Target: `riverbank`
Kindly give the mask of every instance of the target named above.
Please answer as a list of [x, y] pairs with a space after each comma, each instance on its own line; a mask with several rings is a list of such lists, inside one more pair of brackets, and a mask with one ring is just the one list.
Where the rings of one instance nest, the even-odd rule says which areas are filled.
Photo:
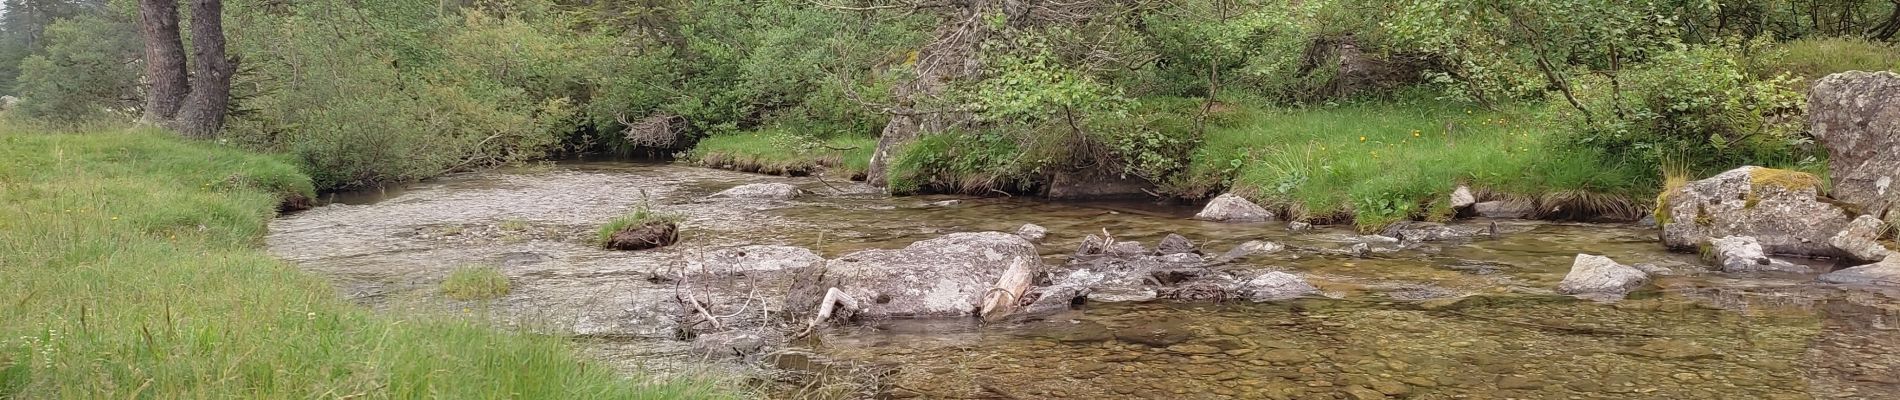
[[737, 171], [789, 176], [804, 176], [822, 172], [840, 179], [862, 180], [877, 142], [875, 137], [839, 136], [821, 139], [805, 137], [782, 131], [767, 130], [761, 131], [713, 136], [701, 140], [687, 155], [686, 159], [698, 165]]
[[266, 228], [285, 193], [312, 195], [310, 179], [286, 161], [207, 144], [184, 142], [159, 131], [108, 131], [85, 134], [46, 134], [7, 127], [0, 135], [0, 283], [0, 398], [104, 398], [108, 397], [229, 398], [371, 397], [376, 398], [724, 398], [728, 392], [714, 381], [643, 382], [583, 359], [560, 337], [507, 332], [465, 317], [379, 314], [344, 300], [325, 279], [297, 270], [261, 250]]

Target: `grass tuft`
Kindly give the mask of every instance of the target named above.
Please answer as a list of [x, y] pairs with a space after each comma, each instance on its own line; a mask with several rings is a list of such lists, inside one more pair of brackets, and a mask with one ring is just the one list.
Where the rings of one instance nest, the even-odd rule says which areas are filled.
[[684, 216], [676, 213], [672, 213], [655, 211], [644, 205], [638, 207], [632, 212], [616, 218], [598, 228], [595, 238], [597, 245], [604, 245], [609, 242], [615, 233], [628, 229], [653, 224], [672, 224], [676, 225], [684, 221]]
[[1449, 103], [1417, 102], [1397, 104], [1359, 104], [1319, 108], [1264, 111], [1212, 128], [1194, 152], [1183, 176], [1166, 183], [1168, 192], [1185, 197], [1207, 197], [1225, 188], [1269, 207], [1289, 210], [1293, 218], [1311, 221], [1352, 222], [1364, 231], [1377, 231], [1390, 223], [1409, 219], [1442, 218], [1446, 210], [1434, 205], [1461, 183], [1492, 192], [1497, 196], [1536, 199], [1573, 209], [1600, 209], [1629, 215], [1628, 197], [1648, 196], [1655, 180], [1648, 166], [1627, 166], [1588, 147], [1567, 145], [1560, 129], [1542, 124], [1538, 109], [1491, 111]]
[[464, 266], [454, 270], [444, 280], [441, 285], [441, 290], [444, 295], [452, 299], [464, 301], [497, 299], [506, 295], [511, 291], [510, 280], [500, 272], [499, 268], [492, 266]]
[[713, 136], [703, 139], [688, 153], [686, 158], [702, 166], [733, 169], [738, 171], [793, 176], [803, 176], [825, 169], [855, 179], [861, 179], [869, 166], [869, 160], [876, 147], [876, 139], [871, 137], [843, 136], [820, 140], [805, 137], [782, 131], [760, 131], [756, 132]]
[[[301, 189], [311, 181], [284, 160], [200, 142], [188, 142], [154, 129], [84, 134], [48, 134], [0, 125], [0, 398], [521, 398], [525, 399], [624, 398], [736, 398], [719, 381], [650, 381], [629, 378], [579, 356], [563, 338], [498, 330], [489, 324], [449, 316], [377, 314], [339, 297], [326, 280], [280, 262], [259, 248], [284, 186]], [[268, 185], [222, 185], [233, 175]]]

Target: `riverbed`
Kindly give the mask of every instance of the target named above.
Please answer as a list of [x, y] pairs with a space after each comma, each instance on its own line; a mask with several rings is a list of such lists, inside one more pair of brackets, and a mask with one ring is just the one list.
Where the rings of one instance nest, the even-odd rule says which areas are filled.
[[[767, 397], [1300, 399], [1475, 398], [1727, 399], [1900, 398], [1900, 302], [1891, 294], [1815, 284], [1813, 274], [1707, 272], [1696, 256], [1664, 252], [1653, 229], [1632, 225], [1470, 219], [1459, 224], [1496, 225], [1498, 236], [1431, 244], [1355, 258], [1336, 251], [1367, 240], [1342, 226], [1291, 233], [1284, 223], [1232, 224], [1191, 221], [1192, 207], [1139, 201], [1063, 203], [1030, 198], [892, 197], [856, 182], [756, 175], [663, 163], [570, 162], [461, 175], [396, 188], [337, 196], [327, 205], [279, 218], [267, 239], [273, 254], [333, 280], [341, 296], [387, 312], [460, 315], [489, 320], [502, 327], [576, 336], [585, 349], [631, 374], [729, 374], [761, 383], [759, 394]], [[1247, 259], [1235, 268], [1295, 272], [1322, 290], [1323, 296], [1283, 302], [1093, 304], [1034, 322], [983, 324], [973, 320], [884, 320], [829, 328], [755, 361], [709, 360], [692, 354], [667, 321], [669, 310], [650, 301], [676, 289], [661, 279], [708, 251], [757, 244], [800, 246], [829, 258], [864, 249], [889, 249], [955, 232], [1012, 231], [1026, 222], [1048, 227], [1049, 237], [1039, 249], [1048, 265], [1061, 265], [1089, 233], [1153, 243], [1170, 233], [1181, 234], [1215, 255], [1250, 239], [1282, 243], [1293, 250]], [[1578, 253], [1601, 254], [1626, 264], [1649, 263], [1669, 271], [1648, 288], [1616, 303], [1581, 300], [1552, 293]], [[609, 252], [589, 244], [599, 224], [642, 206], [686, 216], [679, 245], [643, 252]], [[451, 270], [468, 265], [498, 266], [514, 285], [511, 294], [493, 301], [457, 302], [439, 297], [436, 286]], [[706, 197], [733, 185], [790, 182], [809, 193], [791, 201], [723, 200]], [[1822, 272], [1834, 265], [1808, 261]]]

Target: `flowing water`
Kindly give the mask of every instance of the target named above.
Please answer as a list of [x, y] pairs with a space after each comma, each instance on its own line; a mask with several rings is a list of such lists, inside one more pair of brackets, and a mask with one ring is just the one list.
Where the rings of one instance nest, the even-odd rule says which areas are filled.
[[[1296, 249], [1227, 267], [1247, 271], [1282, 270], [1302, 275], [1328, 297], [1269, 304], [1223, 303], [1090, 304], [1043, 321], [987, 325], [970, 320], [890, 320], [832, 328], [763, 360], [803, 377], [770, 387], [773, 397], [877, 396], [895, 398], [1164, 398], [1168, 399], [1585, 398], [1723, 399], [1900, 398], [1900, 301], [1892, 294], [1815, 285], [1812, 274], [1708, 274], [1693, 256], [1663, 252], [1652, 229], [1623, 225], [1495, 221], [1501, 236], [1352, 258], [1328, 252], [1364, 240], [1342, 228], [1289, 233], [1283, 224], [1222, 224], [1190, 221], [1191, 208], [1141, 203], [1057, 203], [1023, 198], [887, 197], [857, 183], [763, 176], [664, 164], [576, 162], [537, 168], [461, 175], [392, 190], [341, 196], [332, 204], [274, 221], [269, 242], [274, 254], [334, 279], [342, 294], [372, 307], [471, 314], [504, 324], [578, 335], [592, 352], [629, 371], [670, 372], [702, 366], [672, 334], [654, 303], [671, 289], [656, 279], [705, 250], [752, 244], [784, 244], [810, 248], [827, 258], [871, 248], [894, 248], [955, 231], [1013, 230], [1025, 222], [1046, 226], [1051, 234], [1041, 249], [1049, 265], [1061, 265], [1083, 235], [1103, 232], [1151, 244], [1168, 233], [1180, 233], [1214, 254], [1247, 240], [1272, 240]], [[1675, 271], [1629, 299], [1605, 304], [1551, 294], [1578, 252], [1606, 255], [1626, 264], [1651, 263]], [[641, 205], [686, 215], [681, 244], [647, 252], [608, 252], [588, 244], [597, 225]], [[464, 265], [498, 265], [516, 286], [512, 294], [491, 302], [452, 302], [435, 295], [435, 284], [450, 271]], [[740, 183], [791, 182], [812, 193], [791, 202], [708, 200], [705, 196]]]

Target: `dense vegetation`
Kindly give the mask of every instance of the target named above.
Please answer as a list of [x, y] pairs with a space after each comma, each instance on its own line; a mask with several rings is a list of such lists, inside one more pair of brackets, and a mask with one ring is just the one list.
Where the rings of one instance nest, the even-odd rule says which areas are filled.
[[[452, 317], [379, 315], [340, 298], [326, 282], [275, 259], [258, 248], [267, 222], [286, 193], [310, 194], [311, 181], [285, 161], [209, 144], [191, 143], [151, 130], [53, 134], [0, 126], [0, 297], [0, 398], [288, 398], [317, 397], [428, 398], [653, 398], [719, 397], [719, 392], [703, 384], [649, 384], [620, 377], [613, 370], [581, 361], [561, 338], [495, 331], [485, 323]], [[506, 289], [506, 281], [477, 274], [446, 281], [444, 289], [483, 295]]]
[[[1056, 174], [1095, 171], [1146, 178], [1169, 196], [1193, 199], [1231, 190], [1316, 221], [1359, 220], [1366, 227], [1397, 219], [1434, 217], [1431, 202], [1461, 183], [1520, 198], [1589, 198], [1618, 210], [1656, 191], [1662, 164], [1694, 175], [1748, 163], [1816, 170], [1822, 164], [1804, 134], [1802, 93], [1807, 80], [1846, 69], [1895, 69], [1900, 8], [1886, 0], [1779, 1], [1413, 0], [1400, 1], [1090, 0], [1076, 2], [899, 0], [761, 1], [584, 0], [310, 1], [229, 0], [224, 8], [231, 51], [240, 62], [233, 90], [233, 115], [218, 140], [295, 159], [322, 189], [345, 188], [583, 152], [677, 154], [709, 165], [799, 175], [823, 168], [889, 182], [894, 191], [1034, 192]], [[128, 0], [9, 0], [0, 36], [0, 90], [23, 98], [16, 112], [58, 127], [136, 116], [142, 95], [136, 13]], [[875, 156], [876, 138], [887, 131], [889, 152]]]

